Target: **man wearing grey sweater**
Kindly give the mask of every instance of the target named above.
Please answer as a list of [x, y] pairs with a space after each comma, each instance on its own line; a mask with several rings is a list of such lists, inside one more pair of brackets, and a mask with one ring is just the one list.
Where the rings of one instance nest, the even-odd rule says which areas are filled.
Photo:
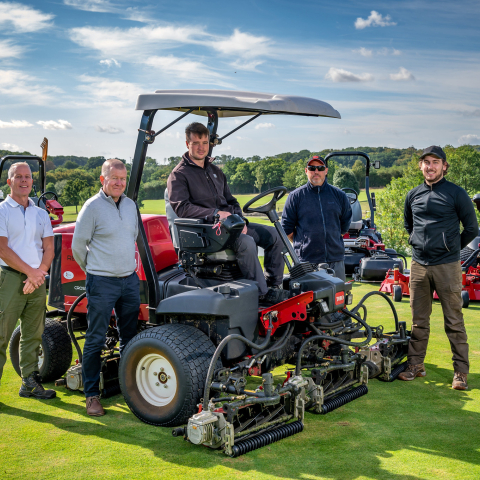
[[79, 265], [86, 273], [87, 319], [88, 325], [83, 353], [82, 371], [87, 413], [92, 416], [100, 416], [106, 414], [99, 400], [100, 394], [99, 384], [101, 365], [101, 352], [105, 342], [106, 333], [111, 323], [112, 310], [115, 310], [115, 326], [118, 330], [120, 342], [120, 356], [127, 343], [137, 334], [137, 323], [140, 304], [139, 281], [136, 271], [135, 252], [135, 244], [138, 232], [138, 220], [136, 204], [123, 194], [126, 187], [127, 171], [121, 160], [110, 159], [103, 164], [100, 178], [102, 189], [85, 203], [78, 216], [72, 243], [73, 256]]

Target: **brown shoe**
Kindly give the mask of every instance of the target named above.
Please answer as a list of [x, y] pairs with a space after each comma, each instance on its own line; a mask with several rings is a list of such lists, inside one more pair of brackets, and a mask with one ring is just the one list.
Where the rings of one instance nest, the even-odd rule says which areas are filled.
[[458, 390], [466, 390], [468, 389], [467, 378], [467, 374], [459, 372], [455, 372], [454, 374], [454, 378], [452, 384], [452, 388]]
[[398, 375], [398, 379], [405, 381], [411, 381], [415, 379], [417, 377], [424, 377], [426, 376], [426, 372], [423, 363], [419, 364], [415, 365], [409, 364], [406, 370]]
[[100, 402], [99, 397], [100, 396], [94, 396], [90, 397], [86, 397], [86, 406], [87, 414], [91, 416], [101, 416], [105, 415], [105, 412]]

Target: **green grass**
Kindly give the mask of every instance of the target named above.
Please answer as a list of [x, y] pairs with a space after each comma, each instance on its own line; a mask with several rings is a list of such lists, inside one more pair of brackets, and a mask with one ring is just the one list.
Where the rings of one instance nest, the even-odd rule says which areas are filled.
[[[120, 395], [103, 401], [108, 415], [98, 418], [86, 417], [85, 400], [81, 394], [57, 388], [57, 399], [50, 401], [39, 401], [17, 397], [20, 380], [8, 360], [0, 389], [0, 479], [175, 479], [182, 480], [214, 478], [218, 480], [244, 479], [353, 480], [480, 479], [480, 324], [479, 319], [480, 305], [474, 303], [464, 312], [466, 325], [470, 340], [471, 370], [469, 377], [470, 391], [463, 392], [451, 390], [452, 372], [450, 347], [444, 331], [440, 304], [434, 301], [430, 342], [426, 362], [427, 376], [408, 383], [399, 381], [388, 384], [371, 379], [367, 395], [325, 416], [306, 413], [304, 432], [236, 459], [230, 459], [220, 452], [192, 445], [172, 436], [170, 428], [157, 428], [144, 424], [134, 417]], [[367, 299], [369, 324], [374, 325], [382, 324], [388, 330], [393, 324], [388, 305], [379, 297]], [[379, 285], [353, 284], [354, 302]], [[400, 318], [410, 324], [408, 299], [397, 305]], [[285, 366], [274, 371], [275, 375], [283, 375]]]

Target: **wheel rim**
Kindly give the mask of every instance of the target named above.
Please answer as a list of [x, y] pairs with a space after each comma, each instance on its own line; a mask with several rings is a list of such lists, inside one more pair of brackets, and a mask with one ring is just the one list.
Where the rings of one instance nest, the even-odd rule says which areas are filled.
[[174, 399], [177, 389], [177, 381], [174, 368], [166, 358], [159, 354], [150, 354], [145, 356], [139, 361], [136, 371], [136, 382], [139, 392], [146, 401], [152, 405], [160, 407], [168, 405]]
[[40, 370], [42, 367], [44, 363], [44, 356], [43, 347], [41, 343], [39, 348], [38, 363], [38, 369]]

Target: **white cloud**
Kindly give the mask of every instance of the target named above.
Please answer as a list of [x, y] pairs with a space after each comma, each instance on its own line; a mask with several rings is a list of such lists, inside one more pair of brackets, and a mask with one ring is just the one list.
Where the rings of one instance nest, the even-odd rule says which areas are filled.
[[363, 47], [362, 47], [359, 49], [353, 50], [354, 53], [358, 53], [362, 56], [367, 57], [372, 57], [373, 53], [373, 51], [365, 48]]
[[33, 126], [34, 125], [28, 122], [29, 121], [21, 120], [13, 120], [10, 122], [5, 122], [0, 120], [0, 129], [13, 128], [24, 128]]
[[386, 47], [383, 47], [383, 48], [377, 51], [376, 53], [377, 55], [386, 56], [390, 55], [397, 56], [401, 55], [402, 52], [400, 50], [394, 49], [390, 49]]
[[113, 58], [108, 59], [100, 60], [99, 64], [100, 63], [102, 65], [107, 65], [105, 66], [110, 67], [113, 65], [117, 66], [115, 67], [120, 67], [121, 65], [118, 61]]
[[358, 82], [373, 81], [374, 77], [370, 74], [367, 73], [357, 74], [341, 69], [336, 69], [338, 68], [331, 67], [325, 76], [326, 79], [329, 79], [336, 83], [343, 82]]
[[355, 29], [363, 29], [367, 27], [375, 26], [379, 26], [383, 27], [396, 25], [396, 23], [390, 21], [391, 19], [390, 15], [387, 15], [384, 17], [379, 13], [373, 10], [372, 10], [369, 17], [367, 19], [363, 19], [360, 17], [357, 18], [355, 22]]
[[0, 59], [9, 58], [16, 58], [20, 57], [23, 53], [25, 49], [22, 47], [14, 44], [9, 40], [0, 41]]
[[43, 104], [51, 100], [51, 94], [62, 92], [59, 88], [52, 86], [44, 86], [34, 83], [37, 79], [17, 70], [0, 70], [0, 94], [4, 94], [6, 98], [13, 97], [19, 97], [25, 104]]
[[111, 79], [100, 77], [93, 77], [86, 75], [82, 75], [79, 80], [83, 82], [83, 85], [77, 87], [97, 100], [102, 101], [114, 99], [119, 99], [125, 102], [133, 103], [142, 89], [137, 85], [132, 83], [111, 80]]
[[213, 83], [225, 86], [230, 86], [223, 80], [224, 76], [214, 71], [211, 66], [208, 66], [200, 62], [173, 56], [162, 57], [158, 56], [153, 56], [145, 59], [145, 64], [158, 69], [162, 74], [169, 75], [173, 75], [178, 78], [187, 79], [193, 84], [197, 83]]
[[118, 10], [110, 1], [106, 0], [64, 0], [64, 4], [79, 10], [87, 11], [92, 12], [114, 12]]
[[458, 144], [462, 145], [467, 144], [480, 144], [480, 136], [478, 135], [471, 134], [467, 134], [462, 136], [458, 139]]
[[271, 40], [266, 37], [261, 37], [242, 32], [237, 29], [235, 29], [233, 34], [229, 37], [223, 40], [217, 39], [212, 42], [210, 46], [221, 53], [228, 55], [238, 55], [246, 58], [257, 57], [268, 53], [271, 42]]
[[136, 7], [130, 7], [126, 9], [124, 18], [129, 20], [131, 21], [135, 21], [143, 23], [150, 23], [155, 21], [151, 14], [147, 12], [143, 12], [141, 11]]
[[17, 145], [6, 143], [2, 143], [1, 145], [3, 149], [8, 150], [14, 152], [19, 152], [20, 150], [20, 149]]
[[58, 122], [53, 120], [45, 121], [38, 121], [37, 124], [42, 125], [44, 129], [49, 130], [68, 130], [73, 128], [70, 122], [69, 122], [65, 120], [59, 119]]
[[275, 125], [271, 123], [260, 123], [255, 126], [255, 129], [270, 129], [275, 128]]
[[403, 53], [399, 50], [395, 49], [393, 49], [392, 55], [398, 56], [402, 54]]
[[96, 125], [95, 128], [96, 131], [101, 133], [116, 134], [124, 133], [124, 130], [120, 128], [114, 127], [109, 125], [103, 126]]
[[139, 51], [153, 46], [157, 50], [178, 45], [192, 43], [196, 44], [204, 43], [205, 39], [212, 37], [205, 33], [203, 28], [191, 26], [187, 27], [181, 27], [167, 26], [155, 27], [147, 26], [142, 28], [136, 27], [127, 29], [95, 27], [83, 27], [71, 29], [69, 33], [70, 39], [74, 42], [86, 48], [97, 50], [102, 53], [105, 57], [111, 57], [129, 59], [132, 61], [141, 62], [143, 55], [139, 55]]
[[468, 111], [464, 111], [458, 112], [462, 115], [468, 118], [473, 117], [480, 117], [480, 109], [476, 109], [474, 110]]
[[230, 64], [235, 70], [237, 70], [242, 71], [240, 70], [249, 71], [254, 71], [258, 72], [259, 71], [255, 68], [263, 63], [263, 61], [256, 60], [244, 62], [238, 60]]
[[38, 31], [49, 27], [52, 25], [51, 21], [55, 16], [51, 14], [45, 14], [42, 12], [31, 7], [15, 2], [0, 2], [0, 25], [4, 31], [8, 26], [18, 33], [22, 33]]
[[403, 67], [400, 67], [399, 72], [395, 74], [391, 74], [389, 75], [391, 80], [398, 81], [410, 81], [415, 80], [415, 78], [413, 74], [409, 71]]

